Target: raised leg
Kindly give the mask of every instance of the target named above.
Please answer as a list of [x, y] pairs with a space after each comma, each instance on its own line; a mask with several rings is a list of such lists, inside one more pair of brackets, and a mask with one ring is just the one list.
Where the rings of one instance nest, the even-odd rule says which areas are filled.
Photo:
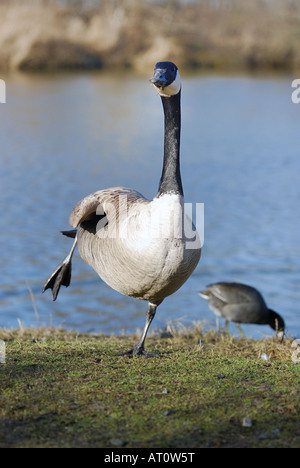
[[159, 357], [159, 355], [155, 353], [147, 352], [144, 349], [144, 345], [148, 330], [151, 324], [156, 312], [156, 310], [159, 304], [154, 304], [150, 302], [149, 301], [146, 316], [146, 320], [144, 328], [141, 336], [137, 344], [130, 350], [127, 352], [121, 354], [124, 355], [133, 356], [135, 355], [140, 356], [155, 357]]
[[44, 286], [43, 292], [50, 288], [51, 288], [53, 296], [53, 300], [55, 301], [59, 292], [61, 286], [63, 285], [67, 287], [69, 286], [71, 279], [71, 264], [72, 258], [75, 248], [77, 244], [77, 237], [75, 240], [69, 253], [63, 261], [57, 267], [47, 280]]

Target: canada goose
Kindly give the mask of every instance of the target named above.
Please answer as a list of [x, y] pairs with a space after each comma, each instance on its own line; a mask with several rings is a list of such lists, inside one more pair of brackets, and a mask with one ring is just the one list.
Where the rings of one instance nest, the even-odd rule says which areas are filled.
[[[157, 195], [150, 201], [134, 190], [120, 187], [106, 189], [98, 191], [81, 200], [72, 210], [69, 221], [76, 230], [62, 233], [75, 238], [70, 252], [45, 283], [44, 290], [51, 288], [55, 301], [61, 285], [69, 286], [71, 278], [71, 262], [76, 244], [83, 260], [90, 265], [107, 284], [122, 294], [148, 301], [145, 326], [137, 344], [125, 354], [155, 356], [155, 353], [145, 353], [144, 343], [149, 328], [158, 307], [166, 297], [178, 290], [189, 277], [197, 265], [200, 258], [201, 249], [200, 240], [192, 223], [184, 213], [184, 201], [180, 170], [181, 92], [181, 83], [177, 66], [171, 62], [160, 62], [155, 65], [154, 76], [149, 80], [157, 89], [162, 101], [165, 119], [164, 148], [163, 168]], [[189, 222], [191, 237], [187, 236], [185, 226]], [[193, 243], [186, 244], [193, 236]]]
[[244, 284], [231, 282], [219, 282], [217, 283], [208, 285], [205, 290], [198, 292], [200, 296], [207, 300], [210, 308], [218, 317], [220, 316], [226, 319], [226, 330], [228, 327], [228, 321], [234, 322], [243, 337], [244, 335], [238, 323], [269, 324], [276, 332], [284, 332], [285, 326], [284, 322], [281, 316], [272, 310], [267, 308], [265, 301], [259, 291], [252, 287]]

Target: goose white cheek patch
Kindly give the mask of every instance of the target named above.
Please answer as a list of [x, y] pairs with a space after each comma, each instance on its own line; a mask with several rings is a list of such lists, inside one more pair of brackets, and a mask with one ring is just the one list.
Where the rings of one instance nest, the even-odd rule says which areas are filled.
[[160, 95], [161, 96], [166, 97], [170, 97], [177, 94], [180, 91], [181, 87], [181, 82], [179, 72], [177, 71], [176, 79], [169, 85], [167, 87], [163, 88], [157, 88]]

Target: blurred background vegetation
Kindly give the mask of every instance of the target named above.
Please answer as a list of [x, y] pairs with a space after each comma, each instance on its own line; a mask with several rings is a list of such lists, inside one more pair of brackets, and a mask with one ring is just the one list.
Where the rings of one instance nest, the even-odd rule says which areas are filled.
[[295, 70], [300, 68], [300, 2], [295, 0], [113, 0], [0, 0], [0, 71], [7, 71], [17, 69], [26, 70], [77, 69], [124, 67], [141, 70], [159, 60], [169, 59], [187, 68], [210, 68], [234, 69], [238, 68]]

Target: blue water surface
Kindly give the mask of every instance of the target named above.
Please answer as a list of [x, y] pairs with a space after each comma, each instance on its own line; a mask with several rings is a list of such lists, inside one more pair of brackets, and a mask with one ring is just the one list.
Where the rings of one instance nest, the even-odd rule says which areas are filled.
[[[69, 251], [71, 240], [62, 236], [59, 230], [68, 229], [68, 213], [80, 199], [96, 190], [117, 185], [132, 187], [151, 199], [156, 194], [162, 166], [163, 144], [163, 117], [160, 98], [145, 78], [125, 73], [96, 72], [73, 74], [17, 74], [6, 76], [7, 104], [0, 104], [1, 165], [0, 186], [1, 211], [0, 250], [1, 271], [0, 286], [0, 327], [34, 326], [38, 324], [28, 286], [32, 289], [40, 323], [84, 331], [110, 333], [132, 332], [143, 327], [146, 303], [123, 296], [109, 288], [76, 253], [74, 260], [72, 285], [67, 289], [62, 288], [57, 301], [53, 303], [50, 291], [42, 295], [43, 283], [55, 267]], [[300, 168], [299, 145], [300, 106], [292, 103], [291, 77], [218, 76], [206, 74], [184, 77], [182, 96], [182, 175], [186, 202], [205, 204], [205, 238], [201, 261], [192, 276], [182, 288], [159, 307], [153, 327], [163, 327], [168, 323], [191, 325], [196, 321], [206, 321], [208, 326], [214, 326], [215, 318], [197, 292], [212, 281], [239, 281], [255, 286], [262, 292], [268, 305], [284, 317], [289, 335], [300, 336], [299, 312], [300, 292], [299, 284], [300, 232], [299, 202], [300, 198]], [[243, 325], [246, 335], [258, 338], [274, 333], [268, 326]], [[238, 333], [233, 323], [229, 330], [234, 334]]]

